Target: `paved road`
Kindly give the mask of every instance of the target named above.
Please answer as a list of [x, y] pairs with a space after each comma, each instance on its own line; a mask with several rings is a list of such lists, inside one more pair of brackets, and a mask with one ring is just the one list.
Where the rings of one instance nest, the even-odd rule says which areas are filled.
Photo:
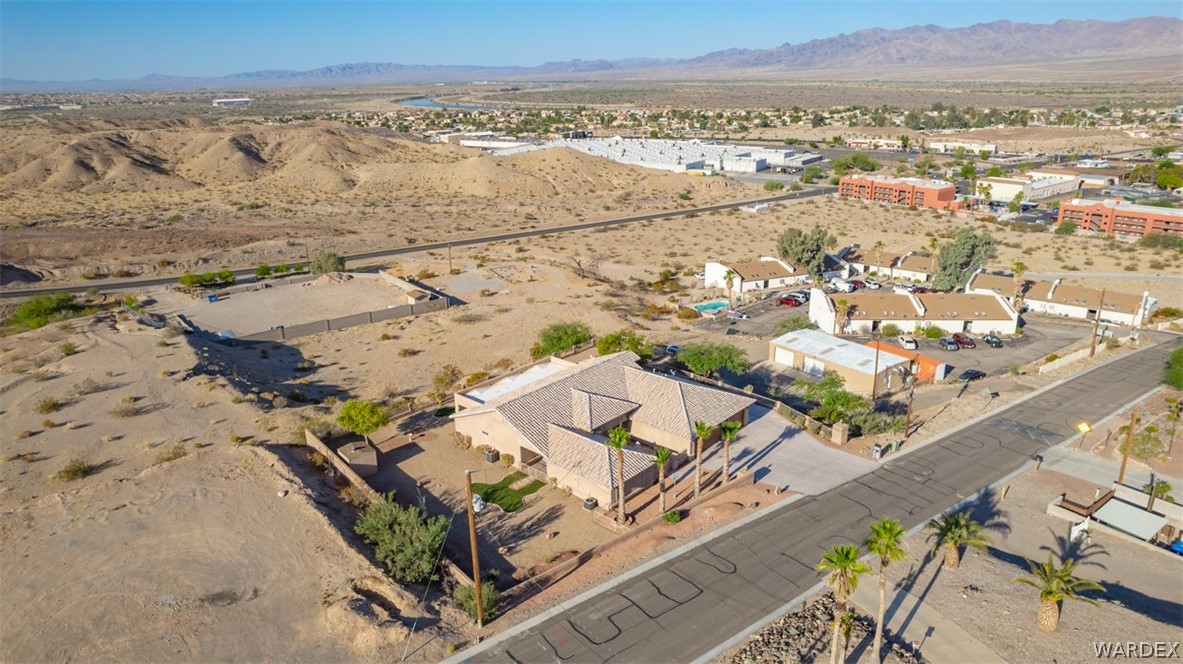
[[[819, 196], [836, 192], [838, 187], [828, 186], [818, 186], [813, 188], [781, 195], [715, 205], [653, 213], [629, 217], [609, 219], [460, 239], [449, 242], [424, 243], [403, 247], [378, 250], [344, 256], [347, 262], [365, 261], [407, 254], [482, 244], [617, 225], [635, 223], [690, 214], [699, 214], [729, 209], [760, 202], [774, 202]], [[82, 292], [95, 287], [103, 292], [117, 292], [176, 283], [181, 274], [169, 276], [98, 281], [33, 288], [5, 288], [0, 291], [0, 299], [22, 297], [54, 292]], [[255, 266], [233, 270], [234, 276], [254, 278]]]
[[879, 469], [818, 496], [804, 497], [692, 548], [615, 585], [611, 584], [568, 608], [536, 618], [449, 661], [546, 662], [605, 662], [610, 661], [689, 662], [708, 656], [727, 639], [771, 618], [790, 600], [808, 592], [820, 581], [814, 567], [825, 549], [838, 543], [860, 543], [868, 522], [883, 515], [897, 518], [909, 529], [1022, 467], [1031, 457], [1072, 436], [1074, 424], [1084, 417], [1099, 419], [1157, 386], [1167, 354], [1180, 345], [1180, 338], [1162, 336], [1157, 344], [1097, 366], [1085, 373], [1037, 393], [1025, 400], [882, 465]]

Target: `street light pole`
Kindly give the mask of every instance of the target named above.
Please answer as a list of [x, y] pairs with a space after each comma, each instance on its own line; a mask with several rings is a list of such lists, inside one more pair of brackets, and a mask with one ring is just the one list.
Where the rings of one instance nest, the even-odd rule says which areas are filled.
[[465, 473], [469, 530], [473, 570], [473, 578], [474, 588], [473, 595], [475, 603], [477, 628], [483, 627], [484, 612], [481, 591], [481, 584], [479, 562], [479, 554], [476, 534], [475, 515], [473, 501], [471, 475], [473, 471], [467, 469]]
[[1097, 336], [1099, 329], [1100, 316], [1103, 310], [1104, 301], [1106, 292], [1105, 289], [1101, 289], [1100, 300], [1097, 313], [1094, 319], [1093, 331], [1089, 357], [1093, 357], [1095, 354], [1097, 342]]
[[872, 338], [875, 342], [875, 355], [873, 375], [872, 386], [872, 392], [871, 397], [873, 403], [877, 397], [877, 393], [879, 378], [879, 374], [878, 370], [880, 353], [881, 335], [878, 336], [872, 331]]
[[1127, 439], [1117, 481], [1119, 485], [1123, 483], [1125, 473], [1135, 431], [1139, 406], [1135, 406], [1132, 411], [1131, 418], [1127, 433]]

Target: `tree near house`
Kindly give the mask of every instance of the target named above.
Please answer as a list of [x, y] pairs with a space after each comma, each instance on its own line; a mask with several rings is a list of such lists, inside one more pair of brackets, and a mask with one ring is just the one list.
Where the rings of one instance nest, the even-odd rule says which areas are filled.
[[654, 458], [653, 462], [658, 471], [659, 509], [663, 516], [666, 512], [666, 503], [665, 480], [667, 466], [672, 454], [671, 450], [657, 445], [654, 450]]
[[395, 502], [394, 493], [390, 492], [371, 503], [357, 519], [354, 531], [373, 546], [375, 558], [386, 566], [388, 574], [397, 581], [408, 583], [421, 583], [433, 577], [439, 550], [447, 534], [450, 523], [443, 515], [429, 518], [423, 510], [417, 507], [402, 507]]
[[[1015, 296], [1016, 302], [1022, 299], [1023, 282], [1023, 278], [1029, 267], [1021, 261], [1015, 261], [1012, 265], [1012, 269], [1015, 285]], [[1016, 310], [1018, 307], [1016, 304]]]
[[739, 277], [738, 273], [733, 269], [729, 268], [724, 275], [724, 279], [727, 285], [729, 297], [729, 308], [734, 308], [733, 300], [734, 294], [734, 283]]
[[723, 369], [739, 374], [748, 371], [751, 365], [743, 350], [732, 344], [726, 343], [698, 342], [684, 345], [676, 355], [676, 359], [695, 373], [704, 376], [716, 376], [719, 371]]
[[257, 279], [264, 279], [272, 275], [274, 269], [268, 264], [264, 263], [256, 267], [254, 272]]
[[624, 462], [624, 450], [629, 441], [629, 432], [622, 426], [617, 426], [609, 431], [608, 439], [605, 444], [615, 451], [616, 467], [616, 482], [618, 490], [618, 523], [624, 524], [626, 519], [624, 474], [623, 468]]
[[958, 569], [960, 562], [960, 548], [965, 545], [985, 552], [991, 540], [984, 534], [982, 525], [970, 517], [969, 510], [953, 513], [946, 513], [935, 519], [930, 519], [926, 525], [929, 534], [926, 541], [933, 541], [933, 546], [929, 554], [934, 556], [941, 546], [944, 546], [944, 567], [948, 569]]
[[987, 204], [992, 201], [992, 184], [986, 183], [978, 183], [976, 187], [977, 194], [986, 201]]
[[379, 404], [371, 402], [353, 399], [348, 401], [343, 405], [337, 420], [341, 426], [358, 435], [362, 435], [369, 442], [368, 436], [389, 422], [389, 417], [385, 409]]
[[905, 531], [897, 520], [883, 516], [879, 521], [870, 524], [871, 533], [865, 541], [864, 545], [870, 553], [878, 557], [880, 563], [878, 576], [879, 602], [873, 645], [873, 662], [882, 662], [880, 655], [886, 608], [886, 571], [890, 563], [907, 558], [903, 546], [903, 540], [906, 535]]
[[1024, 198], [1023, 192], [1020, 191], [1016, 193], [1008, 205], [1008, 211], [1014, 213], [1020, 212], [1022, 208], [1021, 204]]
[[953, 240], [941, 246], [937, 256], [937, 268], [933, 278], [933, 286], [939, 290], [954, 290], [964, 287], [970, 277], [990, 258], [996, 254], [996, 242], [988, 232], [984, 231], [979, 235], [969, 228], [963, 228]]
[[564, 322], [550, 325], [539, 332], [538, 340], [531, 349], [531, 355], [533, 359], [538, 359], [576, 347], [592, 339], [591, 328], [584, 322]]
[[701, 421], [697, 421], [693, 424], [696, 441], [695, 472], [695, 484], [694, 495], [696, 498], [700, 495], [701, 485], [702, 461], [705, 440], [712, 435], [716, 427]]
[[826, 552], [816, 569], [824, 574], [826, 582], [834, 592], [835, 598], [830, 663], [837, 664], [839, 651], [839, 637], [842, 618], [845, 614], [847, 600], [856, 591], [860, 576], [871, 573], [870, 567], [860, 560], [860, 549], [853, 545], [835, 545]]
[[737, 421], [725, 421], [719, 425], [723, 442], [723, 482], [726, 483], [731, 480], [730, 469], [730, 444], [737, 438], [738, 433], [742, 426], [742, 423]]
[[777, 256], [796, 268], [809, 274], [819, 274], [823, 271], [826, 252], [837, 246], [837, 238], [819, 225], [815, 225], [813, 229], [807, 232], [794, 228], [789, 228], [782, 232], [777, 239]]
[[1081, 601], [1097, 606], [1097, 601], [1081, 596], [1081, 593], [1090, 590], [1104, 591], [1103, 586], [1091, 580], [1078, 577], [1074, 574], [1080, 563], [1069, 558], [1063, 561], [1063, 565], [1058, 567], [1054, 563], [1051, 552], [1043, 564], [1027, 559], [1031, 577], [1015, 577], [1015, 582], [1031, 586], [1039, 590], [1041, 604], [1036, 621], [1038, 627], [1044, 632], [1055, 632], [1058, 628], [1061, 611], [1061, 603], [1066, 599]]
[[345, 259], [334, 252], [318, 251], [312, 260], [310, 269], [313, 274], [321, 274], [344, 271], [345, 267]]
[[598, 338], [596, 344], [598, 354], [602, 356], [625, 351], [631, 351], [640, 357], [639, 362], [645, 364], [652, 356], [653, 348], [651, 344], [633, 330], [626, 328]]
[[876, 256], [876, 273], [878, 274], [882, 272], [882, 253], [885, 245], [882, 240], [877, 240], [874, 244], [873, 248]]

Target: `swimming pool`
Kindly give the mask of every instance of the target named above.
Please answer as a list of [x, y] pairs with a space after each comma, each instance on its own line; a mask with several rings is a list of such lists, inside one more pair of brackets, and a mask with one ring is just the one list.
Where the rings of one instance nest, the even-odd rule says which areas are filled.
[[703, 314], [716, 314], [728, 308], [728, 301], [724, 300], [714, 300], [694, 305], [693, 308]]

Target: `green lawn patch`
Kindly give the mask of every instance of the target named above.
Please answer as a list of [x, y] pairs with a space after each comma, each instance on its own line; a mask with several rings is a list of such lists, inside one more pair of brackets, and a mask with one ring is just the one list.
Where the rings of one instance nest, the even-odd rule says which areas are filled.
[[521, 472], [514, 472], [495, 484], [473, 483], [472, 488], [474, 493], [479, 495], [488, 503], [498, 504], [505, 512], [514, 512], [522, 508], [524, 497], [537, 491], [545, 485], [542, 481], [535, 480], [519, 489], [513, 489], [509, 487], [526, 476]]

